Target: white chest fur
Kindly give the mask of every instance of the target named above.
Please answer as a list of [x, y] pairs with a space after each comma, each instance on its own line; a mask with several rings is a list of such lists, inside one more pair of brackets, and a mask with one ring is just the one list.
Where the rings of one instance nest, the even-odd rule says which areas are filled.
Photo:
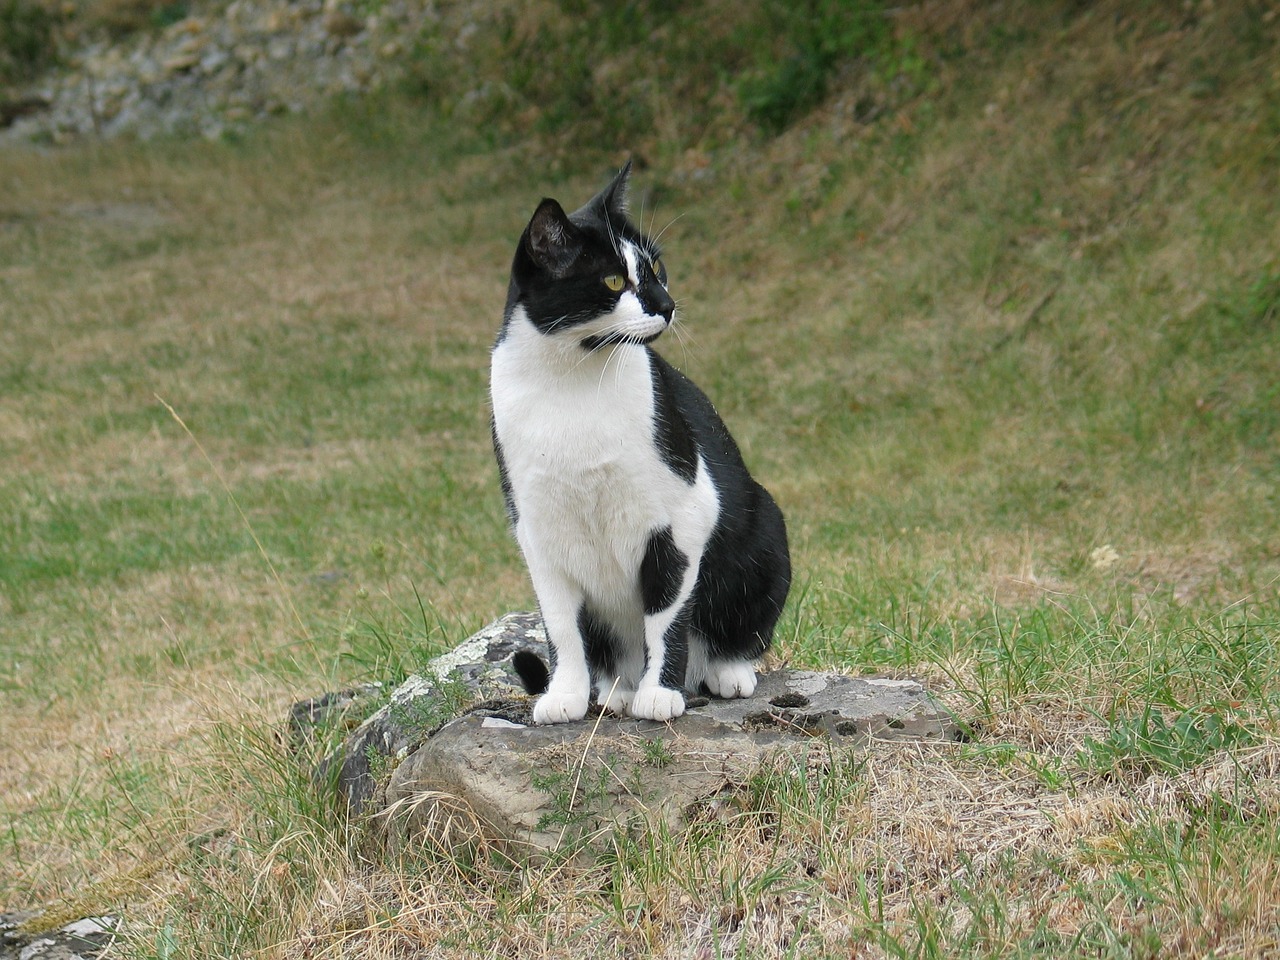
[[497, 438], [501, 446], [518, 519], [515, 533], [529, 564], [554, 570], [597, 603], [614, 608], [636, 603], [637, 574], [650, 534], [670, 525], [677, 546], [689, 556], [700, 556], [716, 519], [718, 497], [702, 464], [693, 484], [686, 483], [665, 464], [654, 443], [654, 404], [652, 374], [644, 348], [627, 344], [590, 353], [538, 332], [518, 307], [491, 359], [491, 394]]

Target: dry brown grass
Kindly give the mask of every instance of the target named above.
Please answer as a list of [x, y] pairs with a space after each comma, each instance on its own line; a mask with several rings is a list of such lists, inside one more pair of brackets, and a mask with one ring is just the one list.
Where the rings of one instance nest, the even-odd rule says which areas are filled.
[[[1109, 913], [1122, 925], [1163, 924], [1169, 956], [1194, 956], [1208, 933], [1221, 950], [1265, 957], [1277, 914], [1268, 883], [1275, 877], [1274, 863], [1220, 859], [1218, 850], [1197, 850], [1179, 865], [1177, 903], [1153, 912], [1133, 911], [1119, 899], [1093, 900], [1115, 862], [1123, 862], [1146, 833], [1188, 829], [1196, 820], [1207, 782], [1228, 788], [1211, 795], [1259, 825], [1277, 812], [1277, 796], [1268, 786], [1278, 754], [1274, 745], [1255, 750], [1229, 771], [1222, 763], [1143, 783], [1101, 782], [1086, 789], [1052, 790], [1028, 770], [975, 764], [962, 747], [881, 745], [848, 764], [820, 747], [799, 770], [779, 769], [772, 775], [793, 784], [763, 808], [728, 812], [711, 844], [668, 837], [623, 868], [634, 852], [622, 839], [612, 870], [561, 864], [528, 866], [516, 877], [501, 857], [462, 869], [440, 863], [423, 878], [420, 867], [363, 870], [323, 884], [299, 919], [299, 939], [281, 953], [289, 957], [498, 956], [553, 958], [588, 955], [698, 957], [743, 951], [752, 956], [891, 955], [873, 945], [875, 928], [910, 934], [924, 912], [960, 931], [973, 922], [983, 891], [999, 890], [1005, 918], [986, 947], [997, 954], [1036, 934], [1059, 936], [1064, 944], [1085, 936]], [[833, 789], [824, 779], [856, 769], [856, 784], [838, 784], [839, 802], [817, 805], [803, 793]], [[1237, 920], [1243, 915], [1253, 933], [1243, 933]]]
[[[455, 145], [366, 147], [369, 118], [296, 124], [244, 145], [117, 146], [1, 159], [0, 353], [9, 359], [0, 414], [5, 509], [44, 536], [10, 541], [50, 562], [44, 573], [4, 567], [0, 720], [0, 905], [127, 912], [138, 956], [386, 957], [779, 956], [1269, 956], [1277, 948], [1275, 650], [1277, 541], [1274, 452], [1264, 433], [1272, 328], [1260, 322], [1251, 345], [1202, 343], [1174, 357], [1167, 342], [1210, 325], [1277, 261], [1268, 100], [1280, 79], [1262, 69], [1232, 72], [1215, 51], [1248, 4], [1184, 8], [1174, 22], [1111, 4], [1072, 14], [1033, 41], [979, 41], [996, 15], [972, 3], [939, 3], [903, 14], [935, 35], [961, 35], [966, 56], [937, 63], [939, 91], [868, 124], [851, 112], [859, 90], [837, 90], [825, 108], [780, 139], [716, 152], [703, 143], [637, 178], [662, 187], [644, 217], [665, 224], [686, 335], [665, 349], [708, 388], [790, 517], [798, 580], [779, 653], [791, 662], [924, 676], [974, 732], [974, 742], [943, 747], [888, 745], [761, 773], [684, 835], [620, 834], [578, 859], [517, 865], [483, 845], [470, 861], [427, 850], [388, 855], [334, 816], [275, 737], [288, 702], [392, 667], [373, 635], [395, 648], [438, 645], [531, 597], [503, 526], [485, 426], [483, 365], [500, 309], [511, 240], [542, 193], [585, 198], [601, 178], [543, 173], [529, 146], [463, 156]], [[1250, 739], [1165, 770], [1141, 752], [1110, 768], [1089, 752], [1148, 706], [1170, 717], [1203, 706], [1249, 726]], [[273, 578], [223, 490], [230, 488], [281, 576]], [[415, 590], [425, 596], [444, 628], [418, 623]], [[1194, 93], [1205, 69], [1222, 77], [1217, 94]], [[155, 400], [171, 402], [213, 463]]]

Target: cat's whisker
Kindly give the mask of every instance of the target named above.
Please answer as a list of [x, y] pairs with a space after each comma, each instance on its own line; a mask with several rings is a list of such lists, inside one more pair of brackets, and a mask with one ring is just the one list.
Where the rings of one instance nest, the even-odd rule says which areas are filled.
[[614, 388], [615, 392], [619, 392], [623, 388], [625, 371], [630, 361], [636, 355], [637, 351], [632, 349], [626, 349], [619, 347], [614, 349], [614, 354], [617, 361], [615, 365], [614, 378]]
[[621, 257], [621, 251], [619, 242], [612, 225], [610, 218], [606, 216], [604, 221], [611, 246], [617, 256]]
[[[602, 330], [600, 336], [606, 339], [616, 334], [625, 334], [627, 324], [625, 320], [620, 319]], [[602, 367], [599, 386], [603, 385], [605, 375], [612, 360], [620, 351], [617, 347], [614, 347], [610, 356], [606, 357], [605, 363]], [[620, 378], [620, 371], [615, 379]], [[622, 361], [619, 361], [619, 369], [621, 366]]]
[[[620, 319], [592, 334], [597, 338], [606, 340], [615, 334], [621, 334], [625, 332], [625, 321]], [[583, 350], [582, 354], [573, 366], [576, 370], [593, 357], [595, 351]], [[605, 368], [607, 368], [610, 357], [606, 357]], [[603, 369], [601, 380], [603, 380]]]
[[[595, 381], [595, 396], [597, 402], [600, 398], [600, 394], [604, 388], [604, 378], [608, 375], [609, 367], [612, 363], [614, 356], [621, 352], [621, 347], [614, 346], [612, 347], [601, 347], [609, 352], [604, 355], [604, 364], [600, 365], [600, 374], [599, 379]], [[606, 338], [613, 333], [621, 333], [621, 327], [615, 324], [610, 328], [606, 328], [599, 334]], [[619, 381], [614, 377], [614, 389]]]
[[684, 214], [679, 214], [674, 217], [660, 230], [652, 237], [654, 244], [660, 244], [665, 233], [677, 222], [684, 217]]
[[593, 358], [594, 352], [595, 351], [583, 350], [581, 356], [573, 366], [575, 371], [583, 365]]
[[673, 306], [672, 318], [670, 326], [675, 326], [683, 323], [684, 307], [684, 302], [683, 298], [673, 298]]
[[697, 353], [695, 349], [697, 345], [696, 337], [685, 324], [673, 321], [670, 329], [681, 351], [683, 358], [686, 362]]
[[673, 320], [669, 330], [681, 346], [687, 350], [688, 346], [696, 344], [696, 335], [690, 330], [686, 324], [678, 320]]
[[[601, 368], [597, 384], [597, 398], [598, 400], [603, 389], [609, 366], [618, 355], [623, 352], [620, 346], [604, 348], [609, 351]], [[618, 378], [615, 376], [615, 390], [618, 384]]]
[[[640, 218], [641, 232], [650, 239], [650, 242], [656, 246], [660, 243], [662, 233], [665, 232], [666, 227], [661, 231], [654, 233], [652, 229], [657, 221], [658, 210], [656, 204], [649, 212], [649, 222], [646, 226], [644, 211], [642, 201], [642, 209]], [[667, 226], [674, 222], [674, 218]]]
[[549, 322], [547, 326], [548, 333], [552, 333], [559, 329], [560, 326], [566, 323], [570, 320], [570, 315], [566, 314], [559, 317]]

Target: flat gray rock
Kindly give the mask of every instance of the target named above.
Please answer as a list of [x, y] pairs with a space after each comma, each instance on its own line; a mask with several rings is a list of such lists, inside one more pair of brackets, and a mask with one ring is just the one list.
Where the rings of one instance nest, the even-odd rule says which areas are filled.
[[120, 920], [115, 917], [86, 917], [45, 932], [29, 934], [25, 929], [28, 924], [39, 924], [39, 915], [34, 913], [0, 913], [0, 960], [92, 960], [107, 950], [116, 939]]
[[808, 743], [774, 730], [746, 732], [695, 712], [668, 724], [625, 718], [543, 726], [521, 725], [484, 711], [472, 713], [446, 725], [394, 770], [384, 792], [385, 805], [375, 823], [392, 846], [430, 844], [452, 855], [474, 843], [498, 841], [514, 854], [548, 852], [572, 845], [612, 826], [640, 819], [677, 829], [685, 823], [691, 805], [711, 803], [758, 769], [775, 748]]
[[[873, 739], [955, 739], [958, 730], [945, 709], [916, 681], [783, 669], [762, 674], [753, 697], [730, 700], [689, 695], [685, 715], [667, 723], [595, 714], [575, 723], [536, 727], [531, 720], [532, 699], [524, 695], [510, 660], [518, 650], [531, 650], [546, 658], [546, 636], [536, 613], [513, 613], [489, 625], [391, 692], [389, 701], [360, 724], [322, 767], [352, 811], [369, 816], [390, 844], [431, 843], [450, 848], [494, 840], [516, 849], [546, 851], [637, 816], [678, 828], [699, 808], [745, 780], [771, 758], [808, 751], [816, 737], [853, 745]], [[326, 722], [369, 696], [383, 696], [374, 686], [295, 705], [291, 720], [296, 735], [303, 736], [310, 725]]]

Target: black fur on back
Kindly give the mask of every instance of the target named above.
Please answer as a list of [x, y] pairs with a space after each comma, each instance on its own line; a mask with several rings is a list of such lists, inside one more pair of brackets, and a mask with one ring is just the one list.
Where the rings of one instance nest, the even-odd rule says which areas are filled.
[[[656, 404], [668, 417], [661, 431], [669, 436], [667, 444], [680, 451], [692, 446], [702, 455], [721, 500], [719, 517], [703, 555], [692, 603], [690, 626], [705, 637], [715, 657], [754, 659], [768, 648], [789, 591], [791, 572], [784, 517], [770, 494], [749, 474], [736, 444], [708, 397], [693, 383], [650, 348], [655, 385], [662, 395]], [[685, 475], [683, 462], [674, 456], [668, 462], [674, 473]]]

